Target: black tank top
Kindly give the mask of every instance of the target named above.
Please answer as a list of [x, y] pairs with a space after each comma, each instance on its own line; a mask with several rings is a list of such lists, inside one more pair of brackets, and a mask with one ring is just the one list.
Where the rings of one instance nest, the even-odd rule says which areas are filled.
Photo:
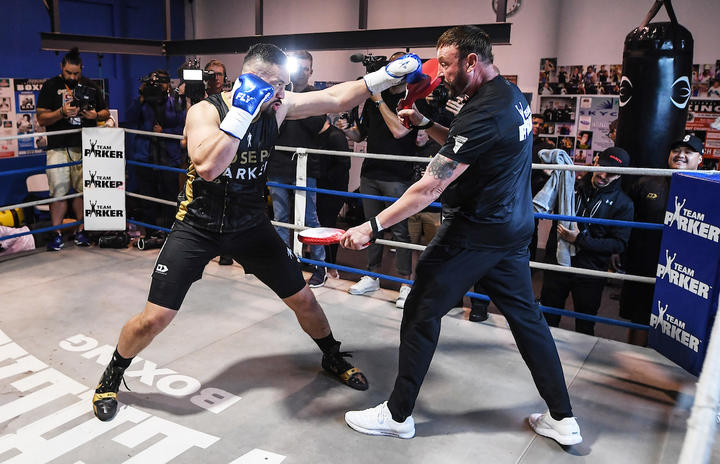
[[[240, 143], [235, 157], [225, 171], [212, 181], [207, 181], [198, 176], [193, 163], [189, 165], [185, 187], [178, 196], [179, 204], [176, 220], [210, 231], [230, 233], [250, 229], [262, 221], [267, 221], [264, 191], [267, 176], [266, 172], [269, 157], [278, 135], [277, 121], [274, 113], [261, 113], [260, 117], [250, 125], [247, 132]], [[228, 108], [220, 93], [209, 97], [205, 101], [215, 106], [222, 121], [227, 114]]]

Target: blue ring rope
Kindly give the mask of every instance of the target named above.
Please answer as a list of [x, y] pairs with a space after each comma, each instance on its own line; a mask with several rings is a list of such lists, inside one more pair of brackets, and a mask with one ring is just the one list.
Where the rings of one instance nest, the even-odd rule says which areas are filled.
[[55, 226], [50, 226], [46, 227], [28, 231], [0, 237], [0, 241], [6, 240], [32, 234], [37, 234], [46, 232], [56, 230], [73, 227], [79, 225], [83, 223], [83, 221], [74, 221], [76, 222], [65, 223]]
[[[585, 320], [641, 330], [649, 330], [649, 326], [625, 321], [608, 318], [565, 310], [542, 305], [538, 305], [541, 311], [559, 315], [577, 318]], [[346, 266], [320, 261], [299, 257], [299, 261], [317, 266], [331, 268], [351, 273], [365, 275], [386, 280], [412, 285], [414, 281], [406, 279], [358, 269]], [[491, 301], [487, 295], [467, 291], [466, 296], [484, 301]]]
[[[661, 230], [663, 225], [659, 224], [559, 215], [540, 213], [534, 213], [535, 217], [543, 219], [562, 220], [626, 227]], [[597, 316], [574, 312], [556, 308], [538, 305], [543, 312], [577, 318], [585, 320], [641, 330], [648, 330], [649, 326]], [[390, 202], [395, 202], [399, 198], [354, 193], [271, 182], [267, 182], [266, 186], [297, 190], [301, 190], [353, 198], [362, 198]], [[413, 281], [406, 279], [368, 271], [363, 271], [355, 268], [303, 258], [297, 258], [302, 262], [319, 266], [332, 268], [352, 273], [359, 274], [412, 285]], [[0, 172], [0, 176], [43, 171], [50, 169], [81, 164], [82, 160], [74, 162], [20, 169]], [[0, 241], [31, 234], [36, 234], [75, 226], [82, 224], [83, 220], [59, 225], [42, 228], [16, 234], [0, 237]], [[185, 169], [128, 160], [126, 164], [179, 173], [187, 173]], [[138, 221], [128, 219], [127, 222], [136, 225], [169, 233], [171, 229], [161, 227]], [[489, 296], [467, 291], [466, 296], [484, 301], [490, 301]], [[434, 202], [429, 205], [438, 208], [442, 206], [440, 202]]]
[[73, 161], [73, 162], [51, 165], [40, 166], [29, 168], [25, 168], [13, 170], [4, 171], [0, 172], [0, 176], [8, 176], [16, 174], [45, 171], [51, 169], [69, 166], [77, 165], [82, 163], [82, 161]]

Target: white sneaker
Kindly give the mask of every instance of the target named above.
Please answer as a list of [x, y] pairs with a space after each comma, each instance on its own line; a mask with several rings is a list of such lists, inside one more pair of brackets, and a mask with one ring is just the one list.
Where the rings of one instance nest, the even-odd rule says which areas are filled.
[[360, 295], [378, 290], [380, 289], [379, 278], [373, 278], [369, 276], [363, 276], [360, 281], [359, 281], [348, 289], [349, 293], [356, 295]]
[[411, 287], [407, 285], [403, 284], [400, 289], [399, 292], [398, 297], [395, 304], [397, 308], [403, 309], [404, 307], [405, 302], [411, 290]]
[[414, 437], [415, 433], [414, 421], [412, 416], [407, 417], [404, 422], [400, 423], [393, 419], [387, 405], [387, 401], [373, 408], [360, 411], [348, 411], [345, 415], [345, 421], [351, 428], [359, 432], [370, 435], [379, 435], [390, 436], [407, 439]]
[[548, 411], [543, 414], [531, 414], [528, 419], [530, 426], [537, 434], [553, 439], [562, 445], [574, 445], [582, 442], [579, 427], [574, 417], [565, 418], [559, 421], [552, 418]]

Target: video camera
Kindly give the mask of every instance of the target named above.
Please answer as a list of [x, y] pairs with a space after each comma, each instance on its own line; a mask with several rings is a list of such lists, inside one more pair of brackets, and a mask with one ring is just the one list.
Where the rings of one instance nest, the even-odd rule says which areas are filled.
[[79, 107], [81, 111], [94, 110], [96, 106], [97, 89], [95, 87], [78, 83], [73, 90], [73, 99], [70, 103], [70, 106]]
[[206, 88], [208, 82], [214, 82], [216, 78], [214, 71], [208, 71], [201, 69], [198, 59], [189, 59], [180, 69], [180, 76], [185, 84], [185, 96], [190, 98], [191, 104], [197, 103], [205, 98]]
[[140, 88], [140, 93], [142, 96], [144, 101], [148, 103], [155, 103], [164, 104], [167, 98], [167, 93], [163, 88], [161, 84], [170, 84], [170, 79], [168, 75], [155, 71], [139, 79], [143, 84]]
[[428, 102], [429, 105], [437, 109], [443, 109], [447, 104], [450, 98], [449, 90], [442, 83], [436, 87], [431, 94], [433, 98]]
[[362, 63], [365, 67], [367, 73], [373, 72], [380, 69], [384, 66], [388, 64], [387, 56], [357, 53], [350, 56], [350, 61]]

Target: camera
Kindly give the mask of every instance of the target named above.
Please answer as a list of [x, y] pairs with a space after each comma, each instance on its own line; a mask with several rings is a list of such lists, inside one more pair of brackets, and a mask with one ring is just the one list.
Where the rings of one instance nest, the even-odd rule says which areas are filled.
[[95, 109], [97, 92], [96, 88], [78, 83], [73, 90], [73, 99], [70, 103], [70, 106], [79, 107], [81, 111], [91, 110]]
[[368, 73], [376, 71], [388, 64], [387, 57], [382, 55], [362, 54], [354, 54], [350, 56], [350, 62], [361, 62], [366, 69], [367, 74]]
[[167, 98], [167, 92], [163, 89], [162, 84], [170, 84], [170, 79], [168, 75], [162, 74], [155, 71], [141, 78], [140, 80], [143, 84], [140, 88], [140, 93], [145, 102], [153, 104], [155, 103], [160, 104], [164, 104]]
[[185, 96], [189, 98], [192, 104], [197, 103], [205, 98], [206, 90], [206, 86], [208, 82], [214, 82], [216, 78], [214, 71], [207, 71], [200, 68], [198, 59], [188, 59], [180, 69], [180, 76], [185, 84]]
[[431, 94], [433, 99], [427, 103], [435, 108], [440, 109], [445, 108], [445, 107], [450, 97], [449, 91], [442, 83], [436, 87]]

